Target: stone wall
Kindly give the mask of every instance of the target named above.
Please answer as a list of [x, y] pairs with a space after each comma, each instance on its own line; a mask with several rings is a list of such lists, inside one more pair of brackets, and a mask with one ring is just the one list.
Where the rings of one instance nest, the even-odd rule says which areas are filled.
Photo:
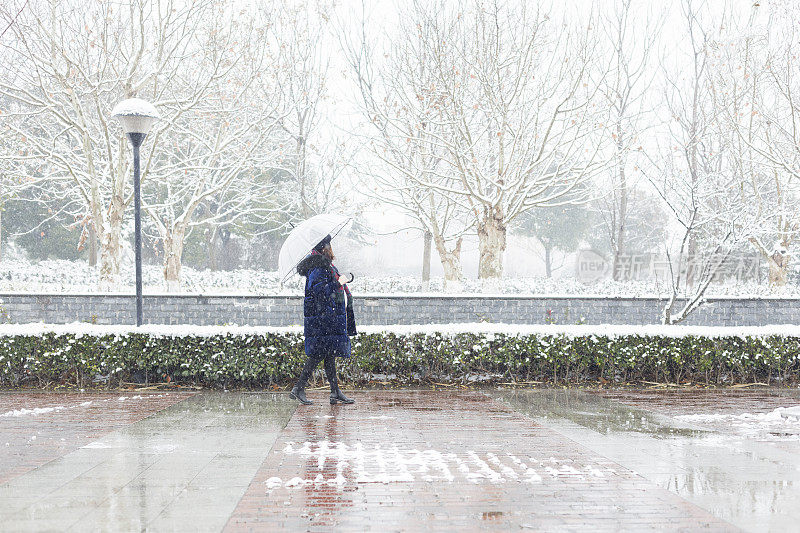
[[[561, 297], [523, 297], [519, 296], [485, 297], [449, 295], [437, 296], [403, 296], [365, 295], [354, 299], [357, 322], [364, 325], [487, 322], [523, 324], [659, 324], [664, 301], [654, 298]], [[143, 298], [144, 323], [164, 324], [282, 326], [302, 324], [302, 297], [222, 295], [148, 295]], [[125, 295], [27, 294], [0, 294], [2, 321], [16, 323], [42, 322], [49, 323], [89, 322], [100, 324], [131, 324], [135, 322], [135, 297]], [[766, 298], [762, 299], [712, 298], [684, 322], [688, 325], [728, 326], [753, 326], [771, 324], [800, 324], [800, 299]]]

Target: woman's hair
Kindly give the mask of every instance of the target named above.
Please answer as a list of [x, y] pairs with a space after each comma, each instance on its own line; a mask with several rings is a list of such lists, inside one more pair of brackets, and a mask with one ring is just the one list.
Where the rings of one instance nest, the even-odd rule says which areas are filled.
[[315, 245], [313, 249], [319, 252], [322, 252], [323, 248], [328, 245], [330, 244], [332, 238], [330, 234], [328, 234]]

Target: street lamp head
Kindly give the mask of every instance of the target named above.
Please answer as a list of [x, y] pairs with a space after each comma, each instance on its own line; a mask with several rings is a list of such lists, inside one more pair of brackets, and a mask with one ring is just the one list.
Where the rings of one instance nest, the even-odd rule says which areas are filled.
[[136, 134], [142, 138], [148, 134], [155, 120], [159, 118], [159, 114], [153, 105], [141, 99], [135, 98], [129, 98], [117, 104], [112, 111], [111, 115], [119, 120], [125, 132], [131, 137]]

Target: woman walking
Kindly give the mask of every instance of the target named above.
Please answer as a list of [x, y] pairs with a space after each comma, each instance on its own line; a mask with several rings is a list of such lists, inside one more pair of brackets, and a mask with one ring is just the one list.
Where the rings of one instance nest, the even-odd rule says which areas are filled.
[[302, 276], [306, 277], [304, 307], [304, 328], [306, 361], [296, 384], [289, 395], [306, 405], [314, 403], [305, 396], [305, 387], [313, 372], [320, 362], [324, 361], [325, 374], [330, 384], [330, 405], [339, 402], [351, 405], [355, 401], [348, 398], [339, 390], [335, 361], [336, 357], [351, 357], [351, 346], [349, 337], [356, 334], [352, 302], [352, 298], [346, 284], [353, 281], [353, 274], [340, 275], [332, 262], [335, 258], [331, 245], [331, 236], [327, 234], [297, 266], [297, 272]]

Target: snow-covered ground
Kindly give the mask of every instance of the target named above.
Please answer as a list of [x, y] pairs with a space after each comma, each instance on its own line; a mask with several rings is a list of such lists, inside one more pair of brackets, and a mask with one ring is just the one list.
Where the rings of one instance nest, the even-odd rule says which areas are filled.
[[[368, 277], [358, 276], [350, 286], [355, 294], [395, 294], [422, 293], [552, 295], [588, 295], [628, 297], [665, 295], [668, 288], [656, 281], [616, 282], [607, 279], [587, 286], [574, 278], [508, 278], [497, 281], [469, 279], [457, 284], [451, 283], [445, 284], [443, 278], [433, 278], [426, 288], [419, 277], [406, 276]], [[97, 270], [80, 261], [50, 260], [35, 262], [20, 258], [4, 258], [0, 263], [0, 292], [69, 293], [97, 292]], [[281, 288], [277, 272], [253, 270], [217, 271], [200, 270], [182, 267], [181, 293], [236, 293], [266, 295], [281, 294], [299, 294], [302, 290], [301, 279], [295, 276]], [[767, 285], [749, 282], [714, 285], [707, 292], [707, 296], [733, 296], [756, 297], [769, 296], [800, 297], [800, 286], [790, 285], [777, 292]], [[145, 265], [143, 269], [145, 293], [162, 293], [166, 291], [161, 267]], [[123, 293], [132, 293], [134, 276], [132, 266], [123, 267], [113, 291]]]

